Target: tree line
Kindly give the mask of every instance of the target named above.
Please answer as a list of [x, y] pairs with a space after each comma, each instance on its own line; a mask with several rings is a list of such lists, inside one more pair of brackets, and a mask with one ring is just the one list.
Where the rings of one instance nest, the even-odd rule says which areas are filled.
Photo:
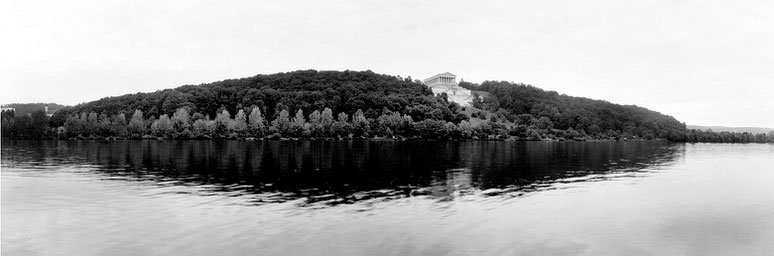
[[[472, 124], [466, 120], [456, 123], [431, 119], [416, 121], [409, 115], [385, 110], [375, 119], [366, 117], [362, 110], [357, 110], [351, 115], [342, 112], [336, 114], [328, 108], [305, 115], [301, 108], [292, 113], [289, 109], [280, 109], [274, 118], [267, 118], [259, 106], [241, 109], [234, 115], [224, 108], [213, 118], [198, 112], [192, 113], [186, 108], [179, 108], [171, 115], [152, 116], [146, 117], [141, 110], [135, 110], [129, 118], [123, 114], [111, 115], [84, 112], [67, 117], [63, 126], [49, 127], [49, 119], [41, 110], [29, 115], [15, 117], [13, 111], [3, 111], [2, 116], [2, 138], [17, 139], [244, 139], [248, 138], [263, 139], [301, 138], [306, 139], [367, 139], [372, 138], [397, 139], [482, 140], [584, 140], [588, 139], [603, 140], [617, 140], [638, 139], [634, 137], [624, 137], [620, 134], [598, 134], [593, 136], [570, 128], [566, 130], [556, 129], [547, 117], [535, 118], [527, 114], [520, 115], [516, 125], [508, 126], [496, 115], [492, 115], [484, 122]], [[774, 142], [774, 132], [766, 134], [734, 133], [691, 130], [685, 134], [688, 142]]]
[[[255, 106], [240, 110], [234, 115], [224, 108], [213, 118], [198, 112], [193, 113], [187, 108], [179, 108], [171, 115], [164, 114], [158, 117], [152, 116], [147, 117], [141, 110], [136, 110], [129, 118], [123, 114], [109, 115], [95, 112], [74, 114], [67, 117], [63, 125], [55, 128], [48, 128], [46, 116], [36, 115], [35, 120], [42, 120], [38, 129], [31, 129], [17, 120], [3, 117], [3, 137], [15, 139], [43, 139], [47, 138], [72, 139], [231, 139], [256, 138], [276, 139], [287, 138], [330, 139], [358, 139], [377, 138], [400, 139], [431, 139], [462, 140], [473, 139], [504, 140], [508, 139], [539, 140], [551, 137], [556, 138], [556, 131], [551, 131], [551, 126], [541, 123], [542, 120], [534, 120], [535, 124], [526, 129], [510, 128], [493, 118], [485, 122], [473, 124], [466, 120], [456, 123], [435, 119], [414, 120], [412, 116], [384, 109], [377, 118], [368, 118], [360, 108], [350, 115], [343, 112], [335, 113], [329, 108], [313, 111], [307, 115], [301, 108], [293, 112], [278, 103], [275, 117], [271, 118], [264, 115], [261, 107]], [[33, 134], [27, 131], [40, 131]], [[31, 117], [21, 117], [25, 120]]]
[[0, 131], [3, 139], [46, 139], [55, 138], [56, 132], [49, 125], [49, 119], [43, 110], [38, 110], [26, 115], [16, 115], [16, 111], [3, 111], [0, 115], [0, 125], [2, 128]]
[[687, 131], [686, 136], [686, 142], [704, 142], [727, 143], [742, 143], [765, 142], [774, 142], [774, 130], [767, 133], [734, 132], [721, 132], [707, 131], [692, 129]]

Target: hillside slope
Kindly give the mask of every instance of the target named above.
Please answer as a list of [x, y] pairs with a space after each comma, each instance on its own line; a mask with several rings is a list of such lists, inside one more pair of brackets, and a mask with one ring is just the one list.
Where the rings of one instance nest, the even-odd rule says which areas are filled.
[[543, 119], [557, 129], [571, 129], [594, 135], [605, 134], [612, 137], [620, 137], [636, 136], [648, 139], [659, 138], [680, 141], [685, 139], [685, 124], [680, 122], [673, 117], [638, 106], [614, 104], [606, 101], [562, 95], [554, 91], [546, 91], [529, 85], [500, 81], [486, 81], [479, 85], [466, 85], [471, 88], [488, 92], [490, 96], [475, 101], [474, 106], [491, 111], [498, 111], [506, 118], [517, 122], [528, 123], [523, 120], [538, 119]]

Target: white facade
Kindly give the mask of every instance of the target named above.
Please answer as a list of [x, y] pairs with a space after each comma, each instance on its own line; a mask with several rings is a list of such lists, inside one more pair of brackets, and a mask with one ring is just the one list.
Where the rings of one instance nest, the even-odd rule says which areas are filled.
[[428, 86], [432, 91], [433, 93], [437, 95], [442, 93], [446, 93], [449, 101], [455, 102], [462, 106], [466, 106], [469, 105], [473, 98], [472, 93], [467, 89], [460, 87], [456, 81], [456, 75], [447, 72], [445, 73], [438, 74], [424, 80], [424, 84]]

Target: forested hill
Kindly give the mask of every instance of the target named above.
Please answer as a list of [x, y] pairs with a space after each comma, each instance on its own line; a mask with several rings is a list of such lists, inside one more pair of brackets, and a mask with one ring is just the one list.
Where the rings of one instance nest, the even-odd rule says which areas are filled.
[[550, 121], [554, 128], [564, 130], [571, 129], [593, 135], [606, 135], [610, 137], [627, 137], [632, 135], [647, 139], [662, 138], [677, 141], [685, 140], [686, 126], [671, 116], [633, 105], [624, 105], [614, 104], [606, 101], [562, 95], [554, 91], [546, 91], [529, 85], [512, 83], [503, 81], [486, 81], [480, 84], [466, 83], [462, 85], [470, 89], [488, 92], [488, 98], [476, 98], [474, 106], [496, 112], [518, 123], [528, 123], [528, 120], [544, 118], [545, 121]]
[[148, 93], [139, 93], [105, 98], [71, 107], [57, 113], [52, 120], [53, 125], [62, 125], [67, 117], [74, 114], [95, 112], [110, 116], [122, 113], [130, 117], [135, 110], [141, 110], [146, 117], [173, 114], [178, 108], [185, 107], [192, 113], [199, 113], [212, 117], [224, 110], [235, 113], [242, 109], [248, 110], [254, 106], [260, 107], [264, 116], [276, 117], [281, 109], [286, 109], [292, 113], [300, 109], [307, 115], [315, 110], [329, 108], [335, 113], [346, 113], [351, 114], [361, 109], [367, 118], [377, 118], [385, 109], [411, 115], [415, 120], [436, 119], [457, 122], [467, 118], [457, 112], [456, 106], [433, 96], [431, 90], [424, 85], [411, 79], [379, 74], [369, 71], [325, 71], [305, 70], [290, 72], [256, 76], [238, 79], [232, 79], [200, 85], [189, 85]]
[[[687, 137], [686, 125], [672, 117], [640, 107], [564, 95], [523, 84], [489, 81], [478, 84], [462, 82], [461, 86], [481, 92], [487, 97], [474, 97], [473, 108], [463, 108], [442, 96], [434, 96], [429, 88], [417, 81], [366, 71], [324, 71], [306, 70], [227, 80], [199, 85], [190, 85], [149, 93], [138, 93], [106, 98], [65, 108], [57, 112], [47, 124], [57, 132], [49, 130], [49, 136], [85, 138], [138, 138], [142, 137], [187, 138], [303, 137], [328, 139], [385, 137], [423, 139], [459, 139], [578, 140], [595, 139], [636, 140], [665, 139], [675, 141], [685, 141]], [[35, 122], [22, 120], [3, 126], [7, 132]], [[9, 133], [22, 138], [36, 138], [44, 134], [42, 130], [34, 136], [27, 136], [23, 132]]]

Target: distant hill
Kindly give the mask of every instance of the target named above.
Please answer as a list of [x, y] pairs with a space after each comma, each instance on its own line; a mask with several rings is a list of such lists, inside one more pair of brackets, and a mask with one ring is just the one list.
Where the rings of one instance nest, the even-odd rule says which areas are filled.
[[734, 132], [741, 133], [746, 132], [755, 134], [764, 133], [768, 133], [774, 130], [773, 128], [749, 127], [735, 127], [713, 126], [705, 126], [691, 125], [687, 125], [687, 129], [691, 130], [692, 129], [700, 130], [705, 131], [711, 130], [715, 132]]
[[45, 110], [45, 107], [48, 106], [48, 112], [45, 114], [52, 114], [66, 107], [67, 106], [59, 104], [53, 103], [13, 103], [11, 104], [6, 104], [2, 105], [2, 108], [14, 108], [15, 115], [28, 115], [35, 111], [41, 110]]

